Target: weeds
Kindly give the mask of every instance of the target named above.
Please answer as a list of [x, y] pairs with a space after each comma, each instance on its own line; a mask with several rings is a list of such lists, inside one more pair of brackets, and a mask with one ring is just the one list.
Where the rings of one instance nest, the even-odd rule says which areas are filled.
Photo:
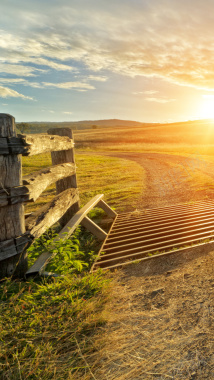
[[96, 251], [98, 251], [100, 244], [91, 234], [84, 230], [79, 227], [72, 236], [67, 239], [60, 239], [53, 241], [58, 235], [52, 230], [47, 231], [47, 232], [34, 242], [34, 243], [28, 250], [28, 262], [30, 267], [37, 257], [44, 252], [52, 253], [54, 257], [51, 261], [48, 266], [48, 270], [53, 271], [60, 274], [76, 273], [80, 273], [85, 269], [90, 269], [90, 268], [96, 257]]
[[[62, 274], [59, 278], [31, 280], [26, 282], [7, 280], [0, 284], [0, 339], [1, 343], [0, 358], [0, 378], [13, 380], [20, 379], [71, 379], [84, 373], [92, 373], [91, 368], [87, 364], [85, 357], [89, 353], [95, 351], [89, 338], [106, 320], [103, 310], [109, 297], [110, 281], [108, 274], [103, 274], [101, 270], [94, 274], [89, 274], [88, 272], [96, 256], [96, 251], [99, 247], [100, 243], [82, 228], [78, 228], [71, 238], [54, 242], [54, 248], [52, 242], [57, 235], [54, 230], [49, 230], [29, 248], [28, 254], [30, 266], [42, 252], [47, 251], [57, 253], [46, 269]], [[93, 211], [94, 216], [98, 216], [97, 211]]]

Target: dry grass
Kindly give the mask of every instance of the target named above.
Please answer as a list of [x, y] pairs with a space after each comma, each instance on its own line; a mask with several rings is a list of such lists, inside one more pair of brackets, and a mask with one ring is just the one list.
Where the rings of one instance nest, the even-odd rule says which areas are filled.
[[109, 128], [95, 130], [75, 131], [75, 139], [78, 147], [84, 149], [102, 151], [121, 151], [152, 152], [156, 152], [205, 155], [213, 155], [214, 151], [214, 123], [209, 121], [198, 121], [192, 122], [159, 125], [155, 126], [136, 127], [128, 128], [127, 127]]
[[[214, 318], [213, 314], [214, 308], [214, 279], [213, 275], [214, 265], [214, 252], [208, 255], [185, 264], [180, 262], [178, 266], [168, 263], [150, 273], [145, 273], [145, 268], [140, 264], [130, 265], [126, 269], [118, 271], [113, 278], [118, 280], [113, 291], [111, 304], [106, 305], [112, 310], [107, 327], [99, 329], [95, 341], [100, 350], [99, 352], [87, 357], [89, 363], [97, 380], [149, 380], [158, 379], [191, 380], [214, 379], [214, 337], [213, 326]], [[91, 379], [86, 376], [81, 379]]]

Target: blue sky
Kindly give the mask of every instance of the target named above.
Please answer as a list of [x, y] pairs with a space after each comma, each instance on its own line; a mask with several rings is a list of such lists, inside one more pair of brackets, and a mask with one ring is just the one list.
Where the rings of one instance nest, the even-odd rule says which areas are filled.
[[198, 118], [214, 117], [214, 0], [193, 1], [175, 0], [120, 0], [116, 1], [90, 0], [1, 0], [0, 5], [0, 112], [12, 114], [19, 121], [58, 121], [89, 120], [115, 118], [151, 122], [186, 120]]

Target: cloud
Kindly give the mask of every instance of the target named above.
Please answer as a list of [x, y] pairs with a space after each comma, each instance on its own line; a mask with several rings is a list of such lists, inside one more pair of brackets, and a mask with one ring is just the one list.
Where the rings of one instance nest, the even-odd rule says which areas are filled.
[[82, 89], [86, 90], [91, 89], [95, 89], [95, 87], [91, 85], [86, 83], [76, 82], [72, 82], [56, 83], [42, 82], [45, 87], [53, 87], [63, 89]]
[[13, 97], [18, 98], [33, 100], [33, 98], [31, 97], [26, 96], [6, 87], [4, 87], [0, 86], [0, 97], [5, 98]]
[[212, 94], [203, 94], [202, 97], [206, 99], [214, 100], [214, 95]]
[[42, 86], [40, 83], [36, 82], [31, 82], [25, 79], [21, 78], [0, 78], [0, 83], [3, 84], [7, 83], [8, 84], [12, 86], [18, 84], [20, 84], [26, 86], [37, 88], [41, 88]]
[[107, 81], [108, 78], [105, 76], [101, 76], [89, 75], [91, 76], [88, 76], [87, 80], [88, 78], [88, 80], [97, 81], [103, 82]]
[[142, 91], [132, 92], [133, 95], [152, 95], [158, 93], [158, 91], [150, 90], [146, 91]]
[[175, 101], [177, 100], [175, 99], [159, 98], [152, 97], [150, 97], [152, 98], [148, 97], [144, 99], [147, 101], [160, 103], [164, 103], [162, 104]]
[[138, 91], [136, 92], [132, 92], [133, 95], [141, 95], [145, 93], [142, 91]]
[[64, 111], [63, 114], [68, 114], [69, 115], [74, 113], [69, 111], [68, 111]]
[[[45, 66], [50, 69], [71, 72], [75, 70], [82, 70], [86, 67], [94, 73], [104, 70], [114, 73], [131, 77], [142, 76], [150, 78], [158, 77], [176, 84], [206, 89], [214, 89], [214, 61], [213, 13], [214, 7], [213, 1], [209, 0], [189, 2], [184, 0], [177, 0], [123, 1], [90, 0], [90, 6], [86, 6], [86, 1], [80, 0], [74, 4], [68, 0], [50, 3], [39, 0], [33, 3], [22, 0], [18, 2], [2, 0], [1, 6], [0, 23], [2, 28], [0, 39], [0, 72], [25, 77], [40, 75], [46, 72], [36, 66]], [[104, 77], [97, 75], [91, 75], [91, 80], [97, 80], [104, 81]], [[54, 86], [61, 88], [76, 88], [70, 87]]]
[[152, 90], [147, 90], [149, 91], [145, 91], [144, 94], [148, 95], [152, 95], [158, 93], [158, 91]]
[[79, 71], [75, 68], [69, 65], [62, 64], [57, 62], [42, 58], [39, 58], [35, 59], [29, 58], [29, 61], [37, 65], [47, 66], [58, 71], [73, 71], [77, 72]]
[[18, 76], [24, 76], [28, 77], [35, 76], [40, 72], [40, 73], [45, 72], [45, 70], [41, 70], [33, 67], [21, 65], [5, 63], [1, 63], [0, 61], [0, 71], [1, 73], [10, 74]]

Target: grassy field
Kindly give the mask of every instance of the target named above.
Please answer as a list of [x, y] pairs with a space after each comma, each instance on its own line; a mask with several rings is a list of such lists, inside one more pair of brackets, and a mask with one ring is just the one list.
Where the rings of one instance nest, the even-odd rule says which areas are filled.
[[[96, 353], [104, 347], [103, 332], [103, 327], [109, 319], [109, 315], [106, 311], [111, 302], [112, 288], [115, 280], [106, 273], [88, 274], [90, 265], [80, 273], [68, 262], [77, 260], [89, 263], [94, 254], [94, 242], [89, 236], [77, 231], [74, 236], [60, 252], [57, 260], [52, 262], [48, 269], [64, 274], [58, 278], [24, 281], [14, 281], [10, 279], [0, 284], [0, 378], [4, 380], [47, 379], [94, 379], [91, 362], [96, 370]], [[119, 158], [106, 157], [102, 152], [152, 152], [167, 153], [201, 157], [206, 161], [213, 162], [214, 158], [214, 130], [212, 122], [202, 123], [191, 122], [170, 125], [126, 128], [122, 127], [80, 131], [75, 132], [77, 174], [82, 206], [97, 193], [104, 193], [108, 203], [118, 211], [134, 210], [145, 191], [145, 173], [141, 166], [134, 162]], [[51, 165], [50, 154], [23, 159], [23, 175]], [[31, 204], [26, 207], [26, 211], [32, 211], [48, 201], [55, 195], [54, 186], [51, 186], [39, 199], [35, 204]], [[48, 244], [46, 239], [37, 243], [30, 253], [30, 258], [39, 251], [42, 245]], [[197, 183], [205, 181], [209, 182], [209, 178], [202, 178], [196, 170], [193, 174]], [[87, 259], [81, 255], [86, 249]], [[117, 340], [117, 332], [115, 332], [115, 349]], [[120, 313], [124, 328], [125, 320]], [[129, 299], [125, 304], [129, 306]]]
[[81, 149], [101, 151], [119, 151], [152, 152], [177, 153], [182, 154], [213, 155], [214, 151], [214, 122], [209, 120], [205, 121], [197, 121], [168, 124], [162, 124], [139, 127], [134, 126], [131, 128], [124, 127], [110, 128], [104, 130], [100, 129], [92, 130], [75, 131], [75, 136], [76, 146]]
[[[143, 195], [145, 174], [141, 166], [128, 160], [114, 158], [94, 155], [93, 153], [80, 154], [77, 149], [76, 154], [77, 177], [81, 203], [83, 205], [97, 194], [104, 193], [106, 201], [113, 207], [119, 211], [132, 210], [137, 206], [138, 198]], [[23, 176], [51, 165], [51, 158], [49, 154], [23, 158]], [[25, 211], [29, 212], [32, 211], [50, 200], [55, 195], [55, 185], [52, 185], [45, 191], [35, 204], [28, 204]]]
[[[62, 278], [34, 280], [23, 282], [9, 279], [5, 282], [0, 283], [0, 379], [73, 379], [82, 374], [90, 374], [90, 369], [85, 358], [93, 353], [94, 349], [92, 337], [96, 330], [108, 320], [104, 312], [104, 307], [110, 296], [111, 283], [108, 274], [99, 273], [95, 274], [89, 274], [90, 264], [99, 245], [92, 236], [84, 231], [77, 230], [72, 238], [59, 247], [59, 253], [46, 270], [64, 274]], [[123, 159], [104, 157], [91, 154], [80, 154], [76, 152], [77, 175], [81, 201], [82, 206], [97, 193], [105, 193], [105, 198], [116, 210], [134, 209], [143, 191], [144, 173], [140, 165]], [[51, 159], [49, 154], [42, 155], [23, 159], [23, 176], [51, 165]], [[51, 237], [50, 231], [45, 239], [41, 239], [30, 249], [29, 260], [31, 264], [40, 253], [47, 248]], [[55, 186], [50, 186], [35, 204], [29, 204], [26, 208], [27, 212], [35, 210], [52, 198], [55, 193]], [[78, 271], [80, 263], [84, 268]]]

